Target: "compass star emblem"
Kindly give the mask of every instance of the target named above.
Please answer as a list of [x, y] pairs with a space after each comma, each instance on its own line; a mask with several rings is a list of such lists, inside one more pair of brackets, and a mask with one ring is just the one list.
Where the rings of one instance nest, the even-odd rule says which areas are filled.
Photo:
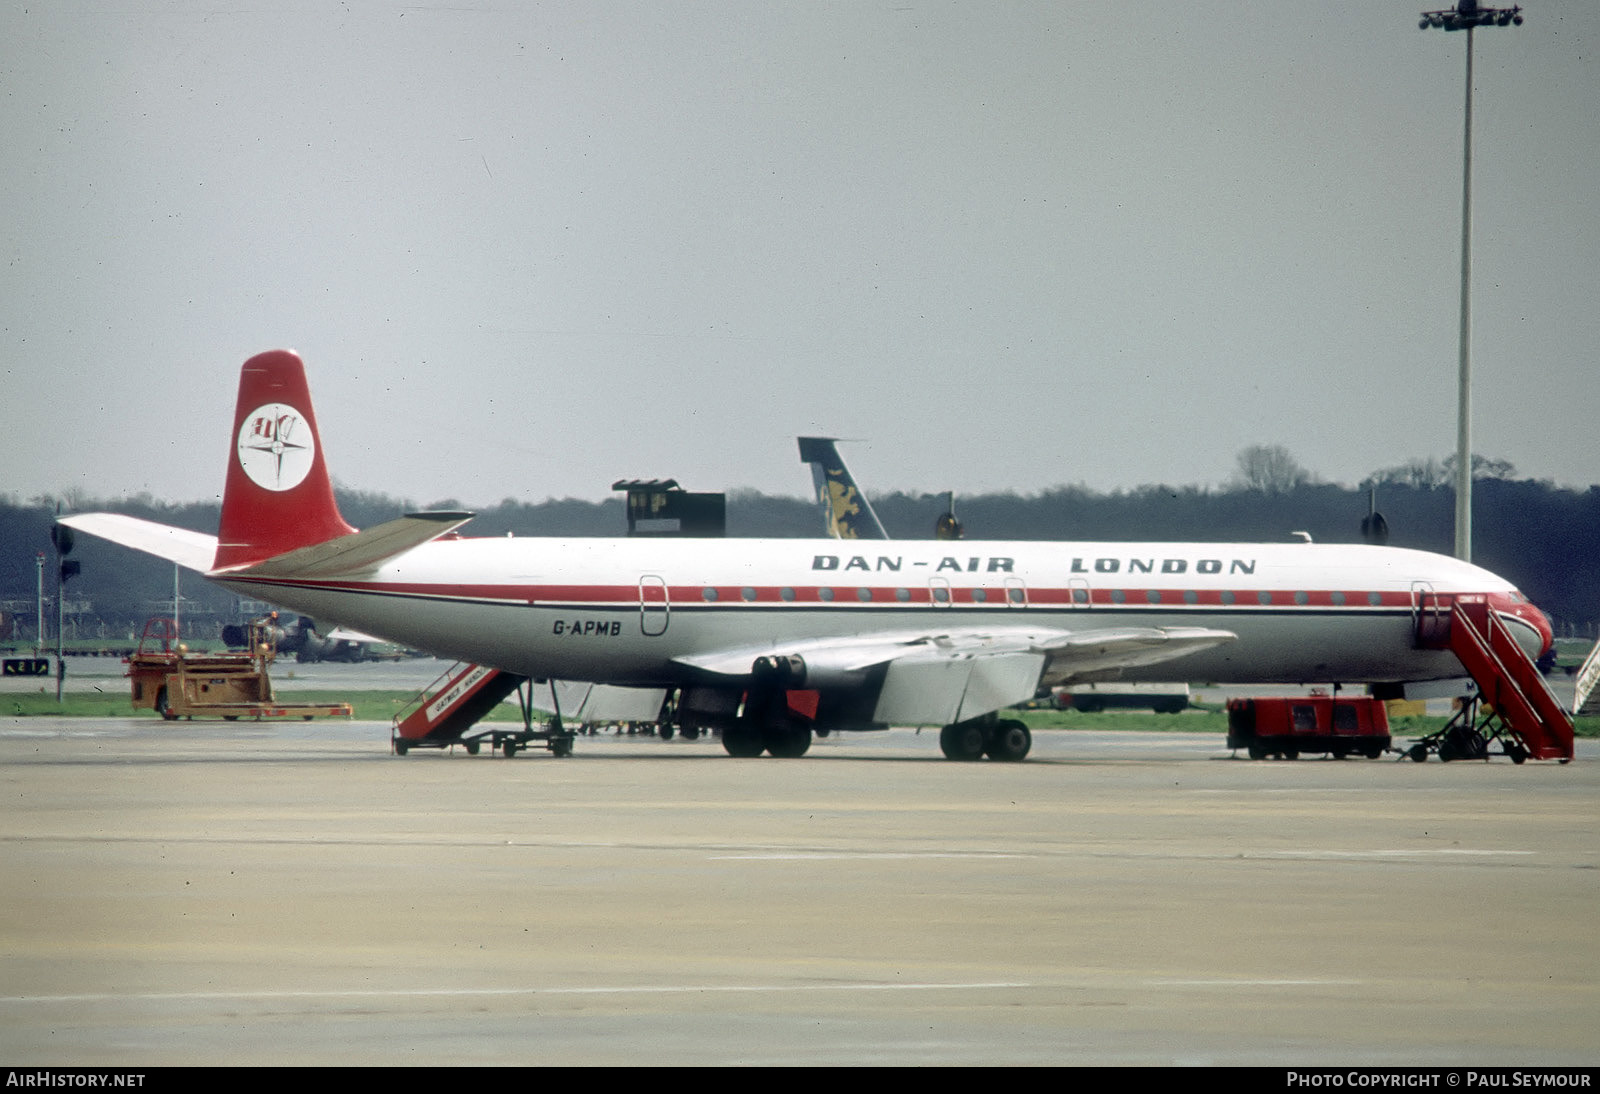
[[287, 404], [271, 403], [260, 406], [244, 417], [237, 440], [237, 458], [241, 467], [252, 481], [265, 489], [276, 492], [287, 491], [299, 485], [308, 475], [315, 456], [315, 439], [309, 424], [300, 412]]

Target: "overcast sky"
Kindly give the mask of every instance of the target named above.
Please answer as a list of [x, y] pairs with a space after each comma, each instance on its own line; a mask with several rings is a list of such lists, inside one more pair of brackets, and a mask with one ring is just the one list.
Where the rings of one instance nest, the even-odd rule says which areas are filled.
[[[1225, 483], [1243, 446], [1280, 443], [1322, 478], [1353, 484], [1375, 469], [1454, 452], [1464, 34], [1417, 29], [1418, 5], [1377, 0], [1042, 3], [278, 3], [244, 11], [157, 0], [4, 4], [0, 11], [0, 492], [211, 498], [221, 491], [239, 363], [262, 349], [293, 347], [305, 357], [332, 470], [339, 483], [428, 502], [608, 496], [614, 478], [675, 476], [689, 488], [808, 492], [794, 436], [835, 435], [868, 491], [982, 491]], [[1474, 197], [1475, 450], [1566, 485], [1600, 484], [1600, 5], [1588, 0], [1527, 0], [1525, 26], [1477, 32]]]

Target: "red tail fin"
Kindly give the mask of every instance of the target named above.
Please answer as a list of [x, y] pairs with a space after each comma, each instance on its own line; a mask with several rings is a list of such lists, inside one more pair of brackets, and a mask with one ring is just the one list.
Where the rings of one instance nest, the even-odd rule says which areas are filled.
[[355, 532], [338, 512], [325, 462], [301, 359], [293, 352], [280, 350], [259, 354], [243, 364], [221, 515], [215, 569], [232, 569]]

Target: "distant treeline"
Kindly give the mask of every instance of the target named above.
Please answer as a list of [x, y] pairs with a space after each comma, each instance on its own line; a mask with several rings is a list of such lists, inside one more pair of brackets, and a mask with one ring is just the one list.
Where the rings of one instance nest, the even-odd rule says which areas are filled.
[[[1300, 530], [1325, 543], [1361, 543], [1360, 525], [1368, 510], [1367, 490], [1302, 481], [1270, 488], [1240, 485], [1225, 489], [1154, 486], [1108, 493], [1067, 486], [1029, 495], [997, 494], [956, 498], [957, 513], [970, 539], [1091, 540], [1287, 541]], [[1556, 620], [1558, 633], [1592, 634], [1600, 615], [1600, 486], [1576, 491], [1539, 481], [1487, 477], [1474, 485], [1474, 561], [1514, 582]], [[125, 630], [152, 614], [153, 604], [172, 598], [173, 566], [80, 534], [74, 554], [83, 572], [67, 585], [67, 604], [88, 601], [93, 624]], [[45, 552], [45, 595], [54, 596], [54, 557], [49, 536], [56, 500], [42, 497], [23, 502], [0, 497], [0, 598], [30, 633], [37, 585], [36, 553]], [[501, 536], [619, 536], [627, 529], [621, 498], [595, 502], [567, 499], [530, 503], [509, 499], [479, 512], [464, 533]], [[1390, 544], [1445, 553], [1452, 551], [1454, 495], [1448, 486], [1388, 482], [1378, 488], [1377, 503], [1390, 528]], [[821, 509], [809, 499], [734, 491], [726, 501], [729, 537], [812, 537], [822, 535]], [[143, 497], [119, 503], [72, 498], [71, 511], [106, 509], [206, 532], [216, 531], [217, 503], [167, 504]], [[929, 540], [946, 497], [892, 493], [871, 499], [890, 536]], [[359, 528], [423, 507], [385, 495], [341, 489], [335, 492], [346, 519]], [[238, 608], [230, 594], [186, 573], [181, 591], [196, 621], [235, 618]], [[463, 508], [452, 498], [425, 508]]]

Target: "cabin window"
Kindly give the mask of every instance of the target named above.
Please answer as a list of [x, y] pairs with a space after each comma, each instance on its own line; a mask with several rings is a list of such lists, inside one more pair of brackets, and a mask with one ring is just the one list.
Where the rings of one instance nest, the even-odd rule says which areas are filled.
[[895, 594], [897, 600], [901, 602], [908, 602], [910, 599], [910, 591], [905, 588], [897, 588]]
[[1309, 594], [1303, 591], [1297, 591], [1294, 595], [1294, 600], [1297, 605], [1306, 605], [1309, 601]]
[[1111, 596], [1114, 603], [1120, 604], [1125, 602], [1126, 598], [1126, 594], [1124, 590], [1120, 589], [1112, 590]]
[[987, 595], [985, 590], [981, 588], [972, 590], [972, 600], [977, 603], [984, 603], [987, 599]]
[[1331, 602], [1336, 606], [1343, 606], [1346, 602], [1346, 598], [1344, 593], [1336, 591], [1331, 594]]
[[1076, 587], [1072, 589], [1072, 601], [1079, 604], [1085, 604], [1089, 602], [1089, 593], [1087, 589]]
[[1194, 605], [1198, 603], [1198, 595], [1196, 591], [1190, 590], [1184, 592], [1183, 597], [1186, 604]]
[[1272, 595], [1270, 591], [1263, 590], [1258, 593], [1258, 602], [1263, 605], [1270, 605], [1272, 602]]
[[1146, 590], [1145, 596], [1148, 602], [1154, 604], [1159, 604], [1161, 601], [1161, 592], [1158, 590]]
[[780, 591], [780, 596], [783, 601], [793, 601], [796, 595], [794, 589], [790, 587], [783, 587]]
[[1010, 587], [1007, 591], [1009, 601], [1013, 604], [1021, 604], [1024, 600], [1024, 593], [1022, 589], [1015, 587]]
[[947, 588], [940, 586], [936, 586], [932, 588], [932, 596], [935, 601], [939, 603], [948, 603], [950, 594]]
[[857, 599], [863, 602], [868, 602], [872, 600], [872, 589], [865, 587], [857, 588]]
[[708, 602], [712, 602], [718, 600], [719, 596], [718, 590], [713, 587], [705, 587], [702, 592], [703, 599]]
[[1381, 604], [1382, 600], [1381, 594], [1377, 592], [1368, 592], [1367, 599], [1370, 606], [1378, 606]]
[[1231, 591], [1225, 590], [1220, 595], [1221, 602], [1225, 605], [1231, 605], [1235, 603], [1236, 599], [1235, 593]]
[[740, 597], [747, 602], [755, 600], [757, 595], [756, 590], [752, 587], [742, 587]]
[[819, 587], [817, 594], [820, 601], [831, 602], [834, 598], [834, 591], [829, 587]]

